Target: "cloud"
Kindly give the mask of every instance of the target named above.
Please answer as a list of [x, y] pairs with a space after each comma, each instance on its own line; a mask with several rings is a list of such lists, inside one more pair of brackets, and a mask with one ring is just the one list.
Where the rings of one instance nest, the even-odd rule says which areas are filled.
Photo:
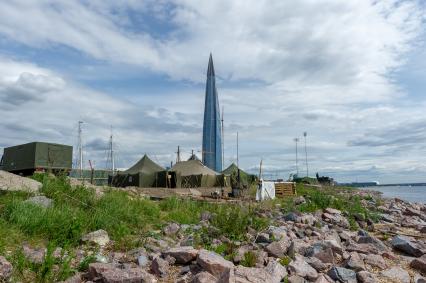
[[58, 91], [64, 87], [64, 82], [61, 78], [38, 74], [34, 74], [26, 72], [22, 72], [19, 76], [16, 81], [6, 81], [0, 82], [0, 99], [9, 104], [15, 105], [19, 105], [31, 101], [44, 101], [46, 93], [54, 91]]
[[[407, 53], [418, 44], [424, 25], [425, 8], [416, 1], [303, 0], [295, 2], [281, 1], [216, 1], [202, 4], [194, 0], [146, 1], [35, 1], [13, 0], [3, 4], [0, 13], [0, 49], [9, 43], [31, 50], [25, 56], [14, 50], [4, 53], [14, 55], [0, 58], [0, 108], [7, 111], [0, 121], [1, 145], [9, 145], [40, 139], [76, 144], [77, 120], [84, 120], [83, 130], [88, 158], [101, 162], [112, 124], [119, 166], [128, 167], [144, 153], [150, 153], [162, 166], [175, 159], [174, 149], [180, 145], [188, 156], [191, 150], [200, 151], [204, 83], [208, 52], [213, 52], [221, 105], [225, 107], [225, 153], [227, 162], [236, 161], [235, 131], [239, 131], [241, 165], [255, 172], [261, 157], [267, 169], [283, 176], [295, 171], [293, 138], [307, 131], [310, 170], [333, 174], [341, 178], [351, 178], [357, 174], [388, 176], [396, 171], [426, 172], [423, 158], [416, 153], [421, 147], [425, 105], [422, 98], [414, 98], [407, 94], [395, 79], [395, 73], [404, 65]], [[158, 89], [141, 86], [136, 95], [129, 95], [128, 76], [137, 81], [142, 76], [155, 76]], [[62, 59], [64, 46], [76, 53], [79, 60], [70, 60], [65, 55], [61, 64], [49, 60], [50, 53]], [[38, 52], [46, 52], [46, 58], [38, 58]]]
[[410, 147], [417, 146], [416, 147], [422, 144], [422, 142], [426, 140], [426, 120], [421, 120], [419, 121], [411, 121], [408, 123], [399, 124], [389, 128], [378, 129], [377, 131], [365, 133], [362, 137], [354, 140], [350, 140], [348, 143], [349, 146], [364, 146], [371, 147], [390, 146], [403, 147], [412, 146]]

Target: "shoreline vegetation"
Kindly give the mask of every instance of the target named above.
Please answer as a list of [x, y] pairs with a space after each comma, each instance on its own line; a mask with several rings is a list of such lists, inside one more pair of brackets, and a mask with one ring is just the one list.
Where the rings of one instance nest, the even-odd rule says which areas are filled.
[[83, 282], [87, 281], [102, 282], [318, 282], [423, 282], [422, 276], [426, 275], [426, 205], [406, 202], [398, 199], [383, 199], [378, 192], [342, 187], [311, 187], [297, 183], [297, 197], [260, 202], [210, 202], [174, 197], [155, 202], [125, 189], [97, 188], [71, 184], [69, 178], [37, 175], [32, 177], [42, 184], [38, 192], [0, 191], [0, 282]]

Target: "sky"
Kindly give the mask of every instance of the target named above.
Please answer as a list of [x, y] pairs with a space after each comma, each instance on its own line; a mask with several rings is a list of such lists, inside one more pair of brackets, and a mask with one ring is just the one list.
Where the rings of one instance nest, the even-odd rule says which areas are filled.
[[426, 181], [426, 32], [426, 2], [422, 0], [301, 0], [297, 1], [279, 0], [225, 0], [209, 1], [181, 0], [86, 0], [40, 1], [10, 0], [0, 4], [0, 148], [33, 141], [44, 141], [77, 145], [77, 121], [83, 121], [83, 137], [85, 160], [92, 160], [96, 168], [105, 168], [109, 136], [112, 128], [117, 167], [128, 168], [145, 153], [164, 167], [176, 159], [177, 145], [181, 147], [183, 158], [189, 157], [192, 150], [200, 156], [206, 73], [209, 54], [213, 54], [220, 105], [224, 110], [224, 129], [225, 167], [236, 160], [236, 133], [239, 133], [239, 166], [253, 173], [258, 172], [261, 159], [266, 178], [286, 178], [297, 171], [296, 167], [294, 138], [299, 138], [299, 175], [306, 175], [305, 148], [303, 132], [307, 132], [306, 144], [309, 175], [328, 175], [341, 182], [360, 181], [377, 181], [384, 183]]

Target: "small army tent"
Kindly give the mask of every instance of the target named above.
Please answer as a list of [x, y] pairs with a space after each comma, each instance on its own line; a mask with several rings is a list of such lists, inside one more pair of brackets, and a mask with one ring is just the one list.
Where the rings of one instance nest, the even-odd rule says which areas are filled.
[[147, 187], [159, 187], [165, 185], [165, 180], [161, 180], [166, 178], [167, 174], [160, 174], [165, 172], [165, 169], [160, 166], [154, 162], [145, 154], [137, 163], [127, 170], [119, 173], [113, 177], [111, 183], [113, 186], [124, 187], [128, 186]]
[[[247, 173], [241, 169], [240, 170], [240, 182], [244, 185], [248, 185], [255, 181], [256, 180], [256, 176]], [[237, 178], [238, 173], [238, 169], [239, 169], [235, 163], [232, 163], [229, 167], [222, 171], [222, 174], [227, 175], [232, 177], [230, 178]]]
[[205, 187], [226, 186], [226, 178], [222, 175], [205, 166], [198, 160], [194, 159], [177, 163], [169, 170], [176, 173], [176, 187], [188, 188]]

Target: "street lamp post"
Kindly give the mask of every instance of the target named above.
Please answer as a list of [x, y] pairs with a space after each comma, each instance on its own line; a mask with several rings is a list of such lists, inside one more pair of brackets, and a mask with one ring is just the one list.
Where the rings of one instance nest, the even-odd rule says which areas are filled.
[[295, 144], [296, 161], [296, 173], [297, 177], [299, 175], [298, 164], [298, 146], [299, 138], [294, 138]]
[[307, 133], [306, 130], [303, 134], [304, 138], [305, 148], [305, 154], [306, 170], [306, 177], [309, 177], [308, 161], [307, 150]]

